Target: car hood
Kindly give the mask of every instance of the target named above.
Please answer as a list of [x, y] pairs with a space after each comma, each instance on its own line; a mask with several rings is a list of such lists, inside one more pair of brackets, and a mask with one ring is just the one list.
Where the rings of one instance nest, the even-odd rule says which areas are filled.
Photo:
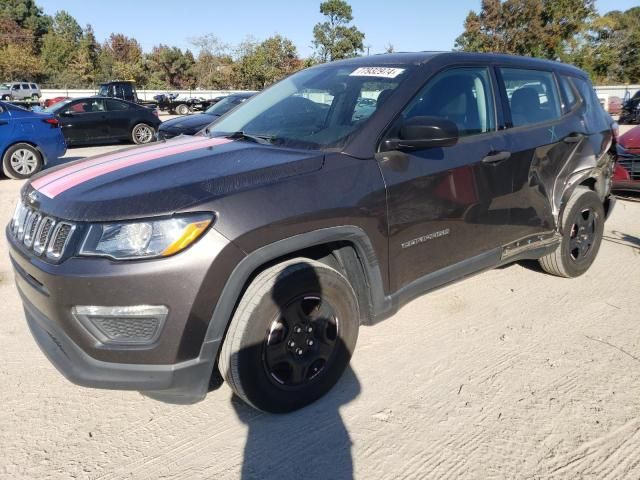
[[197, 208], [206, 202], [242, 190], [250, 189], [321, 169], [325, 155], [316, 151], [284, 149], [277, 147], [221, 138], [195, 137], [180, 137], [179, 139], [131, 148], [67, 164], [42, 172], [27, 183], [22, 191], [23, 201], [51, 216], [74, 221], [105, 221], [138, 218], [147, 216], [164, 215]]
[[179, 117], [165, 121], [161, 125], [160, 130], [181, 131], [197, 131], [214, 121], [218, 117], [208, 114], [196, 114]]
[[619, 137], [618, 142], [626, 149], [636, 149], [640, 150], [640, 125], [631, 129], [624, 134]]

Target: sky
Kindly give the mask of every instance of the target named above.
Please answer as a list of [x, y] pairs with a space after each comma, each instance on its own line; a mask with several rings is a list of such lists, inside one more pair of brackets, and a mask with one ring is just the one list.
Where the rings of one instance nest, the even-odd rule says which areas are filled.
[[[112, 33], [122, 33], [138, 40], [146, 52], [159, 43], [197, 51], [189, 41], [195, 37], [212, 33], [228, 44], [237, 44], [249, 35], [260, 41], [278, 32], [292, 40], [297, 47], [300, 55], [306, 57], [312, 54], [312, 31], [315, 24], [323, 20], [319, 10], [320, 0], [189, 0], [184, 3], [164, 0], [35, 0], [48, 15], [64, 8], [83, 26], [92, 24], [98, 41], [102, 42]], [[383, 52], [388, 44], [392, 44], [396, 51], [451, 50], [454, 46], [456, 37], [462, 33], [464, 19], [470, 10], [479, 10], [481, 0], [348, 0], [353, 9], [354, 23], [365, 35], [365, 45], [371, 54]], [[611, 10], [624, 10], [640, 4], [639, 0], [596, 0], [598, 11], [604, 13]]]

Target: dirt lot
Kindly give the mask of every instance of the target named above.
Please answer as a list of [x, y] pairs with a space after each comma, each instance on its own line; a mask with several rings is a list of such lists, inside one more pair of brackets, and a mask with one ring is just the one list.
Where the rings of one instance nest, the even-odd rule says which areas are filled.
[[[640, 318], [638, 307], [640, 287], [640, 202], [620, 201], [607, 225], [600, 254], [591, 270], [580, 279], [558, 279], [521, 264], [490, 271], [415, 300], [390, 319], [374, 327], [362, 328], [351, 370], [325, 399], [288, 417], [258, 414], [232, 398], [225, 385], [194, 406], [170, 406], [146, 398], [137, 393], [83, 389], [70, 384], [50, 365], [29, 335], [13, 280], [3, 234], [0, 243], [0, 478], [145, 478], [231, 479], [236, 478], [411, 479], [434, 478], [640, 478]], [[21, 182], [0, 180], [0, 225], [8, 223]], [[87, 149], [74, 149], [69, 156], [85, 156]]]

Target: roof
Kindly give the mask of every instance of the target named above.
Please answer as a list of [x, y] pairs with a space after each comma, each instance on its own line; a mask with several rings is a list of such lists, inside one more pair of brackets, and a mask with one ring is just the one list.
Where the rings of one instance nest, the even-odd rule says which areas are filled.
[[373, 64], [378, 65], [423, 65], [435, 59], [444, 60], [449, 59], [453, 62], [476, 61], [482, 61], [508, 64], [513, 63], [571, 71], [572, 73], [586, 76], [585, 72], [578, 68], [569, 64], [550, 60], [514, 55], [494, 53], [476, 53], [456, 51], [443, 52], [433, 51], [425, 51], [421, 52], [402, 52], [358, 57], [337, 61], [342, 64], [365, 65], [369, 65]]

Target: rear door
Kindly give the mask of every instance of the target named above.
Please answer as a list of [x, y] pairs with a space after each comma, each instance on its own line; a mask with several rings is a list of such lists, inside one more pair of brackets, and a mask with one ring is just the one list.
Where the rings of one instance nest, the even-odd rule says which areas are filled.
[[503, 132], [505, 136], [505, 147], [511, 154], [509, 161], [513, 170], [513, 193], [509, 202], [511, 223], [517, 239], [524, 239], [541, 234], [550, 234], [554, 229], [554, 203], [559, 195], [557, 179], [569, 159], [579, 147], [582, 137], [581, 126], [565, 110], [554, 72], [549, 70], [507, 66], [496, 66], [504, 108], [507, 129]]
[[406, 152], [380, 152], [377, 157], [388, 191], [389, 255], [395, 260], [390, 264], [391, 285], [393, 290], [397, 290], [422, 277], [458, 264], [455, 269], [458, 276], [464, 267], [473, 270], [492, 265], [499, 259], [499, 247], [510, 242], [515, 235], [510, 229], [509, 207], [512, 190], [512, 181], [509, 163], [505, 159], [502, 133], [497, 130], [497, 113], [495, 105], [494, 83], [490, 68], [486, 66], [469, 66], [448, 69], [435, 75], [405, 109], [384, 138], [397, 138], [396, 126], [403, 121], [417, 116], [446, 118], [458, 124], [460, 138], [455, 146], [440, 148], [431, 148]]
[[106, 109], [106, 113], [108, 120], [109, 136], [114, 139], [129, 138], [129, 129], [131, 116], [133, 112], [130, 108], [130, 104], [113, 99], [105, 99]]

